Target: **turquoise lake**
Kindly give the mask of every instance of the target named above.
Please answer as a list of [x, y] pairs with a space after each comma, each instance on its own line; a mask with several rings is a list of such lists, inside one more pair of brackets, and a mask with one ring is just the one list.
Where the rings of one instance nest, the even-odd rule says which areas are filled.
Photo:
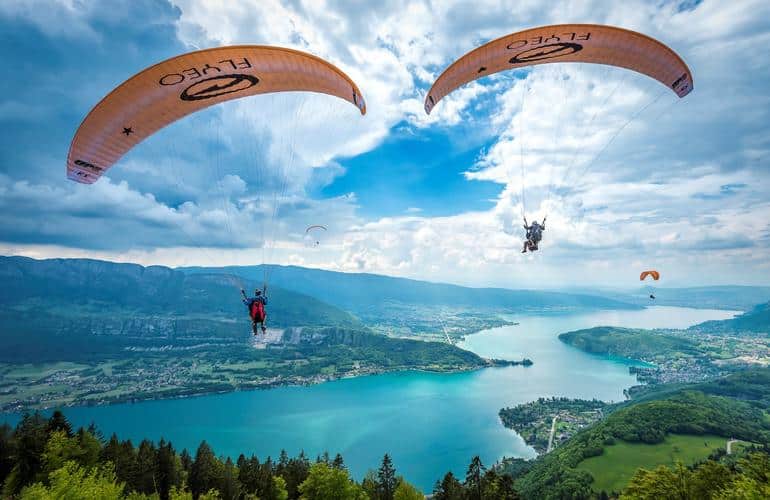
[[[623, 390], [635, 384], [635, 379], [628, 372], [629, 361], [588, 355], [561, 343], [556, 336], [566, 331], [602, 325], [648, 328], [683, 328], [706, 320], [731, 318], [737, 312], [669, 307], [653, 307], [638, 311], [603, 311], [586, 314], [511, 317], [520, 325], [487, 330], [468, 337], [462, 346], [483, 356], [510, 359], [531, 358], [534, 366], [493, 368], [468, 373], [442, 374], [415, 372], [396, 373], [341, 380], [308, 387], [289, 387], [169, 400], [107, 406], [66, 408], [64, 413], [76, 427], [94, 422], [106, 437], [115, 432], [121, 438], [130, 438], [136, 443], [143, 438], [170, 440], [177, 449], [187, 448], [193, 453], [203, 438], [221, 455], [256, 454], [261, 459], [285, 449], [292, 455], [304, 450], [312, 458], [326, 450], [342, 454], [349, 469], [359, 480], [367, 470], [376, 468], [385, 452], [392, 454], [398, 473], [427, 492], [449, 469], [462, 478], [471, 458], [478, 454], [487, 465], [504, 456], [531, 457], [536, 455], [515, 432], [503, 428], [497, 415], [500, 408], [550, 395], [618, 401], [623, 399]], [[19, 415], [3, 415], [0, 419], [15, 424]]]

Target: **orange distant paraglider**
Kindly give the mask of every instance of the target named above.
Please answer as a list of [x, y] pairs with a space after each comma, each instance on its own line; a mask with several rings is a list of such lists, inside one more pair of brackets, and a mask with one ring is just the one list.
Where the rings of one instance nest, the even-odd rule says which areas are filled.
[[693, 91], [693, 76], [683, 60], [671, 49], [659, 41], [637, 32], [611, 26], [587, 24], [566, 24], [534, 28], [504, 36], [479, 47], [463, 56], [446, 69], [435, 82], [426, 96], [424, 107], [428, 114], [441, 99], [464, 84], [501, 71], [543, 64], [572, 62], [601, 64], [625, 68], [652, 77], [673, 90], [680, 98]]
[[366, 111], [365, 101], [355, 83], [337, 67], [315, 56], [292, 49], [277, 47], [244, 45], [214, 48], [192, 52], [172, 58], [145, 69], [117, 87], [92, 109], [80, 126], [72, 142], [67, 159], [67, 177], [77, 182], [91, 184], [133, 147], [152, 134], [182, 117], [222, 102], [258, 94], [289, 91], [304, 91], [322, 93], [338, 97], [354, 104], [364, 115]]
[[[654, 270], [646, 270], [648, 271], [643, 271], [640, 275], [640, 281], [644, 281], [647, 277], [652, 277], [653, 281], [658, 281], [660, 277], [660, 273], [658, 271]], [[655, 293], [650, 293], [649, 296], [650, 299], [655, 300]]]

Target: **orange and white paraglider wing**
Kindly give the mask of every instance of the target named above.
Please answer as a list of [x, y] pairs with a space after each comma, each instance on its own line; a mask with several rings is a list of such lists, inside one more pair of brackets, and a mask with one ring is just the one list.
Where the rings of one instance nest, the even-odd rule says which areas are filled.
[[356, 84], [340, 70], [328, 62], [306, 53], [286, 48], [262, 46], [232, 46], [202, 50], [174, 57], [142, 71], [117, 87], [92, 109], [80, 126], [72, 142], [67, 161], [67, 177], [81, 183], [93, 183], [128, 151], [137, 144], [160, 129], [185, 116], [221, 102], [264, 93], [291, 91], [307, 91], [327, 94], [352, 102], [364, 115], [366, 111], [365, 102]]
[[659, 272], [655, 270], [649, 270], [641, 273], [640, 277], [640, 281], [644, 281], [648, 276], [652, 277], [655, 281], [659, 280], [660, 276]]
[[476, 79], [506, 70], [549, 63], [562, 63], [569, 62], [602, 64], [626, 68], [652, 77], [671, 89], [681, 98], [693, 90], [692, 74], [683, 60], [671, 49], [659, 41], [637, 32], [610, 26], [583, 24], [570, 24], [539, 27], [511, 34], [490, 42], [464, 55], [445, 70], [434, 83], [426, 97], [424, 109], [428, 114], [441, 99], [459, 87]]

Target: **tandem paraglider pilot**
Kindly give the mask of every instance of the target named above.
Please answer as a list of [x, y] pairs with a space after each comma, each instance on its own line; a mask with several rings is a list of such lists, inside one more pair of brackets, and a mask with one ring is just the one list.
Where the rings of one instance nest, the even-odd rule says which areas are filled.
[[265, 306], [267, 305], [266, 286], [264, 290], [255, 289], [255, 297], [248, 297], [243, 289], [241, 289], [242, 299], [243, 303], [247, 306], [252, 323], [252, 328], [254, 336], [258, 335], [257, 324], [261, 325], [262, 332], [265, 333], [266, 329], [265, 323], [266, 319], [266, 313]]

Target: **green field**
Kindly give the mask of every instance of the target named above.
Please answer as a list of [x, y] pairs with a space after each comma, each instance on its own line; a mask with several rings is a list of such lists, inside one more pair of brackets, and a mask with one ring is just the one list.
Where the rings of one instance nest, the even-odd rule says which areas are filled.
[[605, 447], [602, 455], [584, 460], [576, 468], [590, 472], [595, 479], [592, 485], [593, 489], [598, 492], [603, 490], [609, 492], [622, 490], [638, 468], [643, 467], [651, 470], [659, 465], [674, 465], [677, 461], [687, 465], [703, 459], [717, 449], [726, 447], [727, 438], [710, 435], [695, 436], [691, 435], [671, 435], [667, 436], [663, 443], [653, 445], [640, 443], [633, 443], [618, 441], [613, 445]]

